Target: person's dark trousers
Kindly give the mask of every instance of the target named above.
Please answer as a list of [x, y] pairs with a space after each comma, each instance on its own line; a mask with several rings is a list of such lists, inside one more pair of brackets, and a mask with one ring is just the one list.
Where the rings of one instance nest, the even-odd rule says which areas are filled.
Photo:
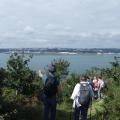
[[73, 120], [79, 120], [80, 112], [81, 114], [81, 116], [82, 120], [87, 120], [87, 116], [88, 106], [84, 107], [86, 106], [81, 106], [79, 107], [75, 107]]
[[56, 120], [56, 106], [57, 102], [56, 101], [56, 97], [55, 96], [51, 98], [45, 97], [44, 102], [44, 120]]
[[98, 93], [98, 97], [101, 99], [103, 96], [103, 87], [100, 87]]

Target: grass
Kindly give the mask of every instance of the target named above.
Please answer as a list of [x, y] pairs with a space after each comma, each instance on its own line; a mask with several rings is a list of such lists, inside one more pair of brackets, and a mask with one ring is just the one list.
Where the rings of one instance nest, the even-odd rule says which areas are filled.
[[97, 120], [102, 120], [100, 119], [104, 120], [102, 118], [102, 114], [105, 110], [103, 104], [104, 106], [104, 100], [102, 99], [100, 100], [94, 100], [91, 107], [89, 108], [88, 113], [88, 117], [90, 120], [90, 113], [91, 111], [91, 115], [92, 119]]
[[[24, 106], [26, 107], [20, 106], [22, 107], [17, 110], [19, 110], [17, 115], [17, 119], [14, 120], [43, 120], [43, 106], [41, 103], [36, 105], [30, 106], [32, 105]], [[73, 114], [73, 112], [72, 103], [66, 102], [68, 103], [63, 102], [62, 104], [58, 104], [57, 109], [56, 120], [72, 120]], [[103, 106], [104, 102], [103, 100], [98, 100], [100, 101], [94, 101], [92, 106], [91, 113], [92, 118], [94, 118], [94, 120], [102, 120], [97, 118], [99, 118], [99, 114], [97, 113], [103, 113], [104, 111], [104, 110]], [[88, 115], [88, 120], [90, 119], [90, 110], [89, 108]]]
[[[102, 116], [102, 114], [105, 110], [103, 106], [104, 104], [104, 100], [102, 99], [100, 100], [94, 100], [91, 107], [89, 108], [88, 113], [88, 120], [90, 119], [90, 114], [91, 112], [91, 116], [93, 120], [101, 120]], [[59, 105], [58, 104], [57, 113], [57, 120], [72, 120], [73, 115], [73, 111], [72, 104], [70, 103], [63, 103]]]
[[57, 110], [57, 118], [55, 119], [60, 120], [71, 120], [73, 115], [72, 116], [73, 112], [72, 105], [71, 103], [67, 103], [63, 102], [62, 104], [58, 105]]

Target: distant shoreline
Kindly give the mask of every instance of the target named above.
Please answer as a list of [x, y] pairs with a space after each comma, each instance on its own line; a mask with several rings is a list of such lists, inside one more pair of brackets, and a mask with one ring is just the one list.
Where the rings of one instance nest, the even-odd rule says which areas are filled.
[[[120, 55], [120, 53], [73, 53], [69, 52], [68, 54], [68, 52], [64, 53], [60, 53], [56, 52], [58, 53], [52, 52], [48, 52], [42, 53], [32, 52], [28, 53], [24, 52], [25, 53], [19, 52], [16, 53], [20, 54], [33, 55], [90, 55], [88, 54], [93, 55], [111, 55], [115, 54], [116, 55]], [[2, 54], [11, 54], [15, 52], [13, 52], [0, 52]]]
[[76, 49], [70, 48], [17, 48], [19, 49], [11, 48], [8, 48], [4, 49], [0, 49], [0, 53], [10, 54], [16, 52], [22, 54], [32, 54], [45, 55], [43, 54], [47, 55], [48, 53], [48, 55], [52, 54], [57, 55], [71, 55], [86, 54], [95, 54], [99, 55], [106, 54], [120, 54], [120, 49], [118, 48], [89, 48], [91, 49], [87, 48], [83, 49], [83, 48], [78, 49], [77, 47]]

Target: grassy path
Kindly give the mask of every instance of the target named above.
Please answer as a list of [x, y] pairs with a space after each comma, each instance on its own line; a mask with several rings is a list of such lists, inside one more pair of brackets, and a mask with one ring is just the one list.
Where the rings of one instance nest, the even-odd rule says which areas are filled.
[[[99, 120], [100, 117], [100, 120], [101, 120], [102, 116], [102, 114], [104, 111], [104, 106], [103, 108], [104, 102], [101, 98], [101, 100], [97, 100], [93, 101], [92, 107], [88, 110], [88, 120], [90, 119], [90, 109], [91, 111], [91, 115], [93, 120]], [[57, 118], [57, 120], [71, 120], [73, 115], [73, 110], [71, 106], [72, 106], [72, 104], [68, 104], [64, 103], [60, 105], [58, 105]]]
[[[28, 105], [30, 106], [20, 108], [19, 114], [18, 114], [17, 118], [20, 118], [16, 120], [43, 120], [43, 105], [41, 104], [38, 105], [33, 105], [35, 106]], [[57, 113], [56, 120], [72, 120], [73, 112], [72, 103], [61, 103], [63, 104], [58, 104], [57, 109]], [[103, 112], [104, 112], [104, 109], [103, 104], [104, 104], [103, 100], [97, 100], [93, 102], [91, 112], [92, 120], [103, 120], [98, 118], [101, 117]], [[89, 119], [90, 115], [90, 110], [89, 108], [88, 115], [88, 120], [91, 120]]]

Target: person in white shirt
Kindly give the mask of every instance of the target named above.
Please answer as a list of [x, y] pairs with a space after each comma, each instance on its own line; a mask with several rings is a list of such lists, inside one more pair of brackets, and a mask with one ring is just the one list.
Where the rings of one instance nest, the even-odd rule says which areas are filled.
[[[88, 84], [90, 83], [85, 81], [87, 80], [85, 76], [84, 76], [80, 78], [80, 83], [77, 83], [75, 87], [74, 88], [73, 92], [71, 96], [72, 101], [73, 99], [73, 103], [74, 113], [73, 120], [79, 120], [79, 117], [81, 111], [81, 114], [82, 120], [86, 120], [87, 118], [87, 113], [91, 100], [91, 99], [94, 95], [94, 93], [90, 84]], [[81, 96], [80, 92], [81, 93], [80, 91], [83, 85], [89, 86], [88, 87], [88, 89], [90, 94], [90, 98], [88, 102], [84, 105], [81, 105], [79, 101], [79, 100]]]

